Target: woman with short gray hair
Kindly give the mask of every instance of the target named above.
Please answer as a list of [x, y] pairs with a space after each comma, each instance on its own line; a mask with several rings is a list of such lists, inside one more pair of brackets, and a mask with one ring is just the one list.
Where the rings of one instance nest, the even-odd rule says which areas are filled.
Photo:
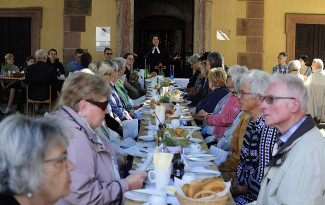
[[67, 158], [68, 135], [64, 127], [57, 119], [51, 118], [32, 118], [18, 114], [12, 115], [4, 119], [0, 124], [0, 204], [54, 204], [61, 198], [70, 194], [70, 184], [71, 184], [69, 172], [73, 170], [74, 166]]
[[243, 140], [239, 162], [237, 169], [236, 179], [233, 180], [231, 191], [236, 204], [247, 204], [257, 199], [264, 170], [272, 155], [272, 152], [278, 130], [271, 126], [265, 126], [265, 117], [263, 116], [263, 112], [259, 107], [263, 101], [263, 98], [267, 89], [271, 82], [271, 75], [263, 71], [257, 70], [250, 70], [249, 72], [243, 75], [240, 79], [240, 89], [237, 94], [238, 99], [242, 111], [249, 113], [252, 117], [248, 123]]

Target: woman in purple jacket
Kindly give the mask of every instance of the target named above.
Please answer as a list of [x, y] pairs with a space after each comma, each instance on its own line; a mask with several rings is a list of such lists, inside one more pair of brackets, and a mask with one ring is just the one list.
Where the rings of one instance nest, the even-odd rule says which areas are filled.
[[116, 152], [113, 145], [107, 139], [98, 128], [102, 125], [105, 115], [108, 111], [107, 107], [108, 103], [107, 97], [112, 93], [111, 88], [104, 78], [98, 74], [82, 72], [76, 72], [69, 76], [66, 80], [63, 85], [60, 101], [62, 108], [53, 114], [62, 120], [70, 129], [70, 133], [71, 137], [68, 149], [68, 157], [71, 162], [75, 164], [75, 170], [71, 172], [71, 194], [60, 200], [58, 204], [123, 204], [123, 193], [128, 190], [138, 189], [142, 187], [143, 181], [146, 176], [146, 172], [140, 172], [130, 175], [124, 179], [120, 177]]

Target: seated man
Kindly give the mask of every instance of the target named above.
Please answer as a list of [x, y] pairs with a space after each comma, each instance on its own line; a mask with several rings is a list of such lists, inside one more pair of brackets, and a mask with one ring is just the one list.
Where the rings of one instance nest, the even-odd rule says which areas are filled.
[[75, 56], [74, 54], [75, 60], [76, 61], [73, 61], [68, 64], [68, 69], [67, 67], [68, 73], [68, 74], [72, 73], [77, 66], [80, 66], [80, 61], [81, 55], [85, 52], [81, 49], [79, 48], [75, 50]]
[[275, 142], [275, 137], [278, 132], [274, 127], [266, 126], [264, 123], [265, 119], [262, 112], [259, 108], [266, 90], [270, 83], [270, 75], [265, 72], [257, 70], [252, 70], [241, 77], [240, 82], [240, 90], [238, 93], [238, 99], [242, 110], [248, 113], [252, 116], [247, 126], [241, 150], [239, 165], [237, 169], [237, 177], [233, 178], [231, 192], [235, 200], [236, 204], [246, 204], [256, 200], [259, 192], [260, 185], [263, 175], [264, 168], [268, 162], [272, 152], [273, 146]]
[[300, 79], [294, 75], [272, 76], [272, 83], [267, 90], [264, 100], [260, 107], [263, 111], [265, 116], [265, 124], [276, 127], [280, 132], [280, 137], [278, 137], [270, 161], [265, 170], [260, 192], [258, 196], [257, 204], [265, 205], [284, 204], [325, 204], [325, 196], [324, 198], [325, 188], [324, 182], [325, 176], [325, 140], [310, 115], [306, 115], [308, 98], [306, 89]]
[[289, 72], [289, 68], [287, 64], [285, 63], [287, 62], [288, 54], [285, 52], [281, 52], [280, 54], [279, 52], [278, 58], [278, 62], [279, 64], [273, 67], [273, 74], [276, 73], [280, 73], [284, 74]]
[[29, 99], [36, 100], [45, 100], [49, 99], [49, 85], [51, 85], [51, 98], [53, 102], [56, 98], [57, 94], [57, 85], [58, 81], [57, 76], [56, 69], [52, 66], [46, 64], [47, 56], [45, 50], [41, 49], [35, 52], [36, 59], [37, 63], [32, 65], [28, 66], [26, 74], [25, 73], [26, 82], [29, 87]]

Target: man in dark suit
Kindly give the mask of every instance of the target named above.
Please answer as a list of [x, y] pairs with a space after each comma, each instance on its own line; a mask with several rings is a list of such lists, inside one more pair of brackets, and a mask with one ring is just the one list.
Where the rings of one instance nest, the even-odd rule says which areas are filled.
[[52, 101], [54, 101], [57, 95], [57, 87], [58, 81], [56, 73], [56, 71], [53, 66], [48, 65], [46, 64], [47, 56], [45, 50], [41, 49], [35, 52], [37, 63], [32, 65], [28, 66], [26, 74], [25, 73], [26, 82], [29, 87], [28, 94], [29, 92], [29, 99], [36, 100], [45, 100], [49, 99], [49, 85], [51, 85], [51, 93], [52, 93], [51, 97]]
[[169, 76], [169, 65], [172, 64], [173, 64], [173, 60], [176, 60], [180, 58], [178, 55], [176, 56], [172, 59], [168, 56], [167, 52], [161, 47], [159, 47], [160, 36], [158, 34], [154, 34], [152, 37], [152, 42], [153, 46], [149, 52], [147, 53], [145, 57], [147, 58], [147, 66], [149, 63], [150, 67], [150, 72], [152, 72], [154, 71], [158, 73], [160, 71], [155, 69], [155, 66], [157, 66], [161, 63], [164, 66], [166, 66], [166, 69], [164, 70], [165, 76]]

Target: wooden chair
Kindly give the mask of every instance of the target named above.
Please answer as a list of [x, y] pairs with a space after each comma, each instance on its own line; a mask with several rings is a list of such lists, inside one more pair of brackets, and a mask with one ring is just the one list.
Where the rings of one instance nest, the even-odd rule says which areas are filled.
[[34, 117], [35, 105], [36, 104], [49, 104], [49, 111], [51, 111], [52, 100], [51, 97], [51, 85], [49, 85], [49, 99], [41, 101], [29, 99], [29, 96], [28, 85], [26, 85], [26, 91], [27, 107], [27, 115], [29, 115], [29, 103], [32, 103], [33, 105], [33, 115]]

